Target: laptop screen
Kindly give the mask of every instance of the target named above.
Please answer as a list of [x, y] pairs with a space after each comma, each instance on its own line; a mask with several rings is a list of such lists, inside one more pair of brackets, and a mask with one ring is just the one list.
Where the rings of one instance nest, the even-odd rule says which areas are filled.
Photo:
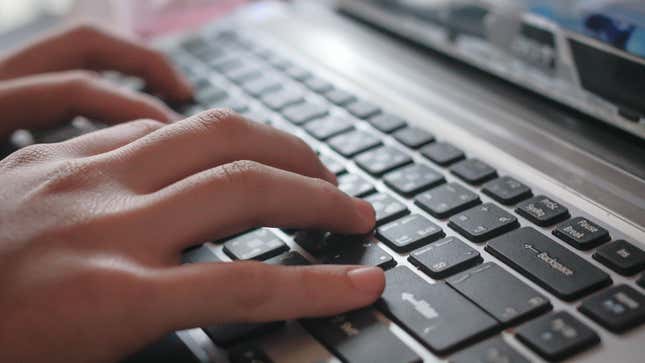
[[340, 2], [343, 9], [363, 19], [467, 62], [492, 73], [645, 138], [645, 1], [639, 0], [346, 0]]

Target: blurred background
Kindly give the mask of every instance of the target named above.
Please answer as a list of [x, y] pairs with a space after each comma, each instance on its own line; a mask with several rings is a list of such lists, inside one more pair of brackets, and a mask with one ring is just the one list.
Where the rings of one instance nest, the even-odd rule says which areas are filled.
[[134, 34], [143, 37], [150, 37], [191, 27], [195, 27], [230, 11], [249, 0], [76, 0], [0, 0], [0, 52], [16, 45], [40, 32], [71, 22], [90, 20], [104, 24], [117, 31]]

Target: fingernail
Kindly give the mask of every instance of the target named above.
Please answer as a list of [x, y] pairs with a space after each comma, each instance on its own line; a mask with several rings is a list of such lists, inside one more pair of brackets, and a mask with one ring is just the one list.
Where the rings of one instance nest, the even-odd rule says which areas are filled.
[[356, 289], [367, 294], [374, 295], [382, 293], [385, 281], [383, 270], [377, 267], [361, 267], [349, 271], [347, 275]]
[[375, 223], [375, 213], [374, 209], [370, 203], [360, 199], [354, 199], [355, 206], [364, 221], [367, 230], [364, 232], [366, 233], [374, 227]]

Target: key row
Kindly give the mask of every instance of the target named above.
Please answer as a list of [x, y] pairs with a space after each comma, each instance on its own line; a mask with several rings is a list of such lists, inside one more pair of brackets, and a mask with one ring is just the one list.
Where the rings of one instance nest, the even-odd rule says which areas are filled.
[[[364, 101], [357, 101], [355, 97], [348, 97], [347, 92], [339, 91], [341, 97], [347, 100], [334, 103], [347, 104], [356, 101], [356, 105], [347, 109], [351, 114], [366, 119], [379, 130], [394, 133], [395, 138], [405, 145], [413, 148], [417, 148], [434, 141], [434, 136], [423, 130], [407, 127], [407, 122], [395, 116], [384, 113], [376, 106]], [[558, 226], [554, 231], [555, 235], [579, 249], [587, 249], [609, 240], [609, 235], [604, 229], [580, 216]], [[542, 196], [537, 196], [519, 205], [516, 212], [538, 225], [549, 225], [568, 218], [569, 214], [567, 209], [549, 198]], [[413, 165], [384, 180], [386, 184], [402, 194], [411, 195], [410, 189], [417, 192], [442, 181], [440, 174], [429, 175], [429, 168], [423, 166]], [[379, 175], [407, 164], [411, 161], [406, 155], [390, 147], [382, 147], [362, 155], [356, 161], [359, 166], [374, 175]], [[531, 195], [531, 189], [509, 177], [502, 177], [483, 185], [482, 192], [505, 204], [512, 204]], [[432, 195], [427, 198], [418, 198], [417, 203], [428, 212], [440, 218], [451, 215], [473, 206], [476, 195], [470, 195], [473, 200], [453, 191], [459, 187], [455, 185], [436, 192], [449, 191], [465, 200], [459, 201], [452, 199], [449, 204], [439, 198], [439, 203], [428, 202]], [[496, 176], [496, 171], [486, 164], [476, 159], [468, 159], [456, 165], [452, 171], [463, 179], [475, 184]], [[639, 257], [638, 248], [628, 254], [621, 248], [621, 253], [631, 258], [626, 262], [616, 258], [617, 254], [609, 254], [599, 251], [593, 256], [611, 268], [625, 274], [639, 272], [645, 260]], [[336, 150], [347, 157], [381, 144], [379, 140], [356, 131], [356, 134], [340, 138]], [[307, 130], [322, 140], [351, 129], [351, 122], [346, 120], [341, 121], [321, 119]], [[300, 75], [299, 80], [314, 79], [305, 84], [316, 92], [322, 93], [338, 90], [330, 83], [301, 70], [293, 73]], [[307, 119], [325, 114], [322, 107], [300, 106], [296, 107], [294, 113]], [[515, 224], [512, 215], [510, 223], [491, 230], [485, 225], [472, 226], [489, 238], [508, 229]], [[460, 227], [459, 220], [451, 220], [451, 227], [457, 230], [471, 240], [477, 239], [475, 230]], [[230, 71], [233, 65], [240, 63], [229, 60], [217, 62], [214, 67]], [[446, 149], [454, 154], [450, 159], [463, 159], [464, 153], [454, 147], [443, 147], [437, 149]], [[293, 64], [283, 67], [284, 63], [269, 61], [272, 65], [281, 70], [289, 69]], [[363, 183], [364, 189], [355, 195], [364, 195], [374, 191]], [[426, 171], [426, 178], [418, 178], [419, 173]], [[465, 224], [466, 215], [460, 215], [461, 223]], [[629, 244], [624, 241], [617, 241], [617, 245]], [[412, 182], [404, 183], [409, 180], [417, 180], [416, 184]], [[358, 146], [350, 141], [358, 140]], [[506, 216], [501, 216], [503, 220], [510, 219]], [[625, 268], [620, 265], [630, 265]], [[470, 220], [471, 224], [477, 224]]]
[[[346, 101], [334, 103], [348, 105], [356, 102], [355, 106], [347, 108], [351, 114], [364, 119], [381, 131], [391, 133], [401, 143], [412, 148], [426, 147], [420, 151], [431, 160], [440, 160], [443, 165], [461, 160], [451, 168], [451, 172], [471, 184], [480, 184], [497, 176], [495, 169], [477, 159], [465, 159], [464, 153], [450, 144], [429, 144], [436, 140], [433, 135], [424, 130], [408, 126], [403, 119], [382, 112], [378, 107], [364, 101], [357, 101], [355, 96], [349, 97], [347, 92], [337, 90], [331, 83], [316, 79], [307, 86], [320, 93], [338, 91]], [[394, 148], [381, 145], [379, 140], [368, 134], [356, 130], [346, 136], [339, 136], [329, 145], [345, 157], [357, 156], [355, 160], [358, 166], [377, 177], [411, 163], [410, 157]], [[592, 248], [610, 240], [607, 230], [583, 217], [576, 217], [557, 226], [553, 233], [562, 240], [581, 250]], [[443, 176], [424, 165], [411, 165], [384, 178], [386, 184], [402, 195], [409, 196], [431, 188], [444, 181]], [[517, 205], [516, 212], [539, 226], [547, 226], [566, 220], [570, 216], [567, 208], [545, 196], [536, 196]], [[483, 192], [502, 204], [512, 205], [532, 196], [530, 188], [510, 177], [506, 176], [489, 181], [481, 187]], [[634, 274], [645, 268], [645, 258], [642, 251], [625, 241], [620, 240], [615, 243], [616, 247], [626, 245], [633, 252], [627, 254], [627, 261], [619, 255], [608, 253], [614, 246], [598, 251], [593, 257], [621, 274]], [[305, 130], [320, 140], [325, 140], [353, 129], [351, 121], [333, 117], [328, 117], [305, 124]], [[453, 199], [448, 203], [429, 204], [417, 201], [421, 207], [438, 218], [445, 217], [472, 207], [475, 202], [468, 198], [458, 201]], [[484, 236], [478, 239], [484, 240], [510, 230], [509, 226], [515, 226], [514, 217], [502, 216], [505, 220], [510, 219], [511, 223], [490, 229], [485, 223], [476, 226]], [[296, 115], [309, 119], [328, 114], [322, 107], [301, 106], [294, 107]], [[471, 240], [476, 240], [478, 236], [459, 226], [457, 222], [451, 221], [451, 226]], [[460, 187], [456, 184], [444, 190], [451, 191]], [[492, 218], [493, 214], [483, 215]], [[619, 248], [623, 253], [626, 249]]]
[[[400, 293], [386, 293], [378, 306], [406, 330], [438, 354], [445, 354], [471, 342], [494, 333], [504, 327], [520, 323], [551, 309], [548, 299], [514, 277], [494, 263], [490, 262], [471, 269], [448, 280], [445, 284], [460, 293], [455, 295], [439, 284], [429, 285], [406, 268], [400, 267], [396, 271], [404, 270], [405, 277], [389, 282], [387, 286], [396, 286], [405, 290]], [[517, 338], [546, 359], [553, 360], [562, 359], [598, 343], [598, 337], [594, 332], [569, 314], [560, 312], [548, 315], [520, 326], [517, 330]], [[619, 285], [585, 299], [578, 309], [613, 332], [623, 332], [643, 323], [645, 316], [645, 301], [643, 295], [627, 285]], [[319, 256], [330, 248], [351, 245], [359, 248], [342, 253], [328, 255], [327, 263], [363, 263], [379, 265], [378, 261], [391, 260], [387, 254], [364, 253], [365, 249], [374, 245], [353, 242], [346, 236], [331, 240], [327, 233], [325, 237], [312, 242], [298, 241], [315, 255]], [[262, 325], [244, 324], [243, 326], [221, 326], [206, 329], [216, 342], [224, 345], [231, 343], [222, 337], [256, 334], [278, 325]], [[275, 235], [265, 232], [254, 231], [245, 236], [235, 237], [227, 242], [234, 245], [236, 241], [247, 241], [248, 248], [258, 248], [258, 242], [251, 242], [256, 236], [270, 246], [275, 246]], [[324, 320], [304, 322], [313, 335], [323, 340], [328, 338], [329, 329], [317, 330], [318, 324], [330, 324], [333, 320]], [[267, 263], [296, 264], [307, 264], [306, 260], [294, 251], [284, 257]], [[331, 350], [343, 356], [359, 353], [336, 346]], [[476, 321], [488, 321], [469, 329], [463, 328], [460, 322]], [[442, 304], [437, 295], [449, 297], [454, 304]], [[352, 321], [352, 315], [345, 314], [335, 320]], [[186, 253], [193, 256], [192, 262], [198, 262], [193, 251], [203, 251], [203, 247]], [[431, 329], [422, 324], [424, 319], [432, 322]], [[564, 328], [576, 330], [578, 334], [564, 332]], [[546, 342], [540, 337], [546, 334], [552, 337]], [[485, 316], [493, 316], [494, 322], [486, 320]], [[333, 342], [326, 341], [325, 346], [334, 346]], [[345, 256], [361, 256], [347, 260]], [[461, 294], [469, 299], [461, 301]], [[425, 252], [421, 250], [417, 257], [422, 256]], [[439, 248], [442, 242], [434, 244]], [[419, 320], [421, 324], [411, 323]], [[558, 329], [554, 324], [563, 326]], [[441, 321], [450, 321], [449, 325]], [[401, 348], [405, 353], [409, 350]]]

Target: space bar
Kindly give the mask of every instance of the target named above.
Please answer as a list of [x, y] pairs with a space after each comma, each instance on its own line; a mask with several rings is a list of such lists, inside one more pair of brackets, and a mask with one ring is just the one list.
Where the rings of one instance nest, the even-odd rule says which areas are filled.
[[420, 357], [394, 335], [385, 324], [378, 320], [374, 314], [374, 310], [370, 308], [353, 311], [332, 317], [300, 320], [301, 324], [318, 340], [344, 362], [351, 363], [414, 363], [421, 362]]

